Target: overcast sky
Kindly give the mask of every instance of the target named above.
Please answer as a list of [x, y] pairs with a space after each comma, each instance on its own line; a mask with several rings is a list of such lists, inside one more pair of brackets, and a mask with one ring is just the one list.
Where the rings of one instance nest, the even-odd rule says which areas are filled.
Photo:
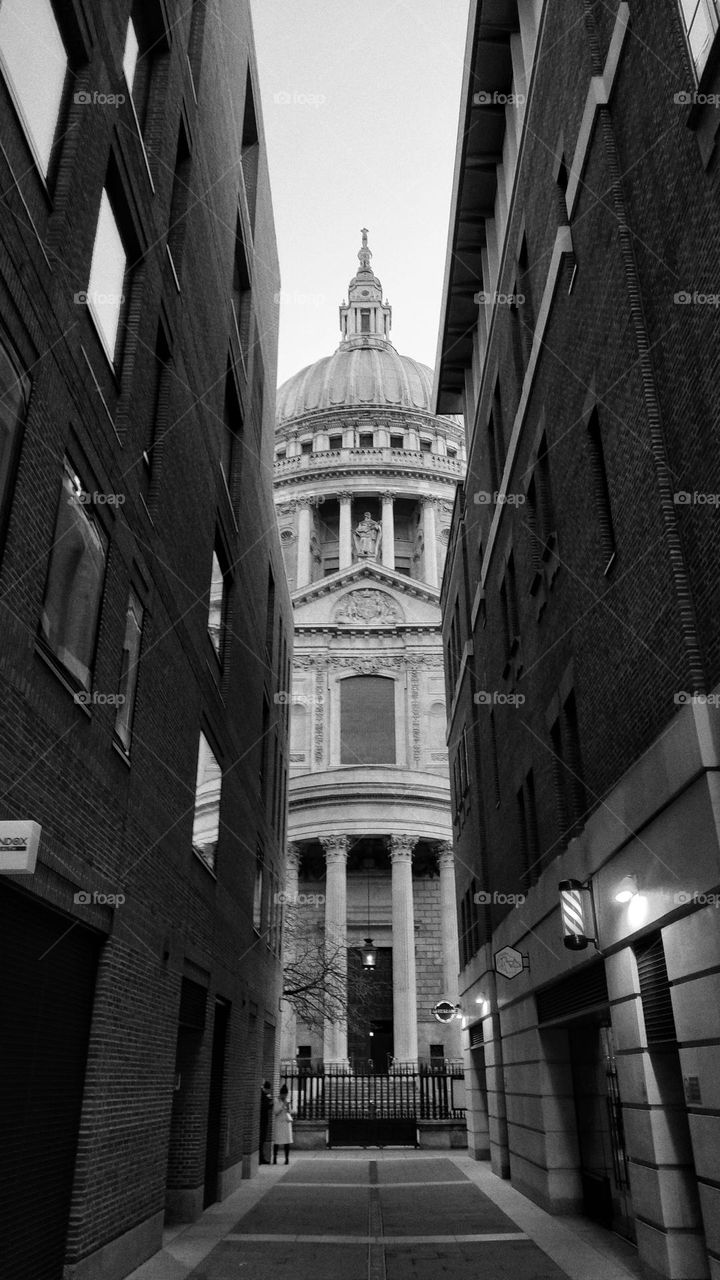
[[457, 128], [468, 0], [312, 0], [251, 0], [282, 278], [279, 381], [336, 349], [339, 341], [338, 308], [357, 265], [361, 226], [368, 227], [373, 267], [393, 308], [392, 340], [399, 351], [432, 366], [435, 360]]

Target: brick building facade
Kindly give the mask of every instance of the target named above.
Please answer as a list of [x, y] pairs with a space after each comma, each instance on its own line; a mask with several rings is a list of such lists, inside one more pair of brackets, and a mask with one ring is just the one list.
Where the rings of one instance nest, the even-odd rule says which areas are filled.
[[[582, 1209], [635, 1239], [649, 1275], [720, 1276], [718, 1126], [720, 1069], [717, 785], [720, 739], [715, 692], [720, 681], [719, 527], [717, 266], [720, 248], [716, 99], [720, 61], [716, 0], [563, 3], [474, 0], [471, 7], [436, 384], [438, 413], [464, 412], [468, 447], [467, 480], [456, 501], [442, 593], [467, 1072], [471, 1090], [470, 1139], [474, 1152], [546, 1208]], [[562, 946], [577, 902], [597, 946]], [[571, 882], [565, 921], [561, 919], [560, 881]]]
[[[229, 1193], [257, 1160], [260, 1081], [274, 1073], [281, 934], [274, 891], [283, 873], [287, 748], [287, 713], [274, 695], [288, 685], [293, 629], [272, 500], [278, 269], [248, 3], [182, 4], [177, 0], [90, 4], [85, 0], [8, 0], [0, 7], [0, 110], [2, 114], [0, 256], [0, 902], [3, 967], [3, 1180], [6, 1214], [0, 1271], [15, 1280], [120, 1278], [160, 1247], [163, 1220], [186, 1221]], [[41, 838], [34, 872], [15, 873], [19, 822], [38, 824]]]

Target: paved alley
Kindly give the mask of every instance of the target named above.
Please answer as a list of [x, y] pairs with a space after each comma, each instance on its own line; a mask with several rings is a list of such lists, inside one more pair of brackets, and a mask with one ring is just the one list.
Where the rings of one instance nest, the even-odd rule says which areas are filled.
[[578, 1217], [553, 1218], [492, 1174], [487, 1165], [476, 1163], [463, 1154], [442, 1156], [416, 1152], [348, 1152], [294, 1154], [292, 1164], [264, 1167], [223, 1204], [212, 1207], [196, 1224], [167, 1234], [164, 1250], [135, 1272], [130, 1280], [331, 1280], [478, 1280], [596, 1280], [628, 1280], [641, 1274], [632, 1246]]

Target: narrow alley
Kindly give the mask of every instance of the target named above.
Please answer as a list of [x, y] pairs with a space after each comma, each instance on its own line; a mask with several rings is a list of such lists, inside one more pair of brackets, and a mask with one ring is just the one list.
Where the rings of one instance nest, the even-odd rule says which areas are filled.
[[273, 1280], [436, 1280], [451, 1276], [456, 1280], [588, 1280], [627, 1280], [641, 1275], [635, 1250], [623, 1240], [580, 1217], [552, 1217], [464, 1153], [443, 1155], [397, 1151], [296, 1153], [288, 1169], [282, 1164], [264, 1168], [224, 1202], [209, 1209], [197, 1223], [166, 1233], [163, 1251], [133, 1273], [129, 1280]]

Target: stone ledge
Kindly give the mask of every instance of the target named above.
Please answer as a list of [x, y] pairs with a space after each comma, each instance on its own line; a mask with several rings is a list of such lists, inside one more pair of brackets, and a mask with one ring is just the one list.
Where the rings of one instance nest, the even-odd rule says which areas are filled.
[[419, 1145], [421, 1149], [454, 1149], [467, 1147], [467, 1130], [465, 1121], [449, 1120], [421, 1121], [417, 1122]]

